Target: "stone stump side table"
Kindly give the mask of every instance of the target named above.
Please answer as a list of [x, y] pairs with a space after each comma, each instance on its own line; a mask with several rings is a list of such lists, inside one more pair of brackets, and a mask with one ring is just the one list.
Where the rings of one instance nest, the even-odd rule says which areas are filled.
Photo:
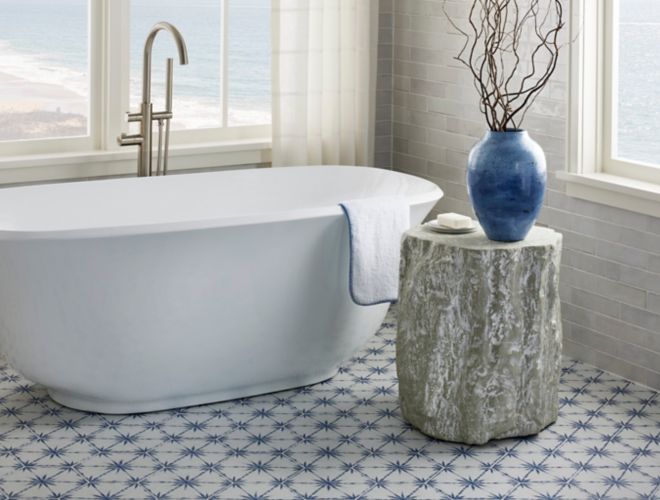
[[524, 242], [498, 243], [488, 240], [482, 231], [466, 235], [441, 235], [419, 227], [407, 232], [403, 241], [396, 355], [400, 400], [403, 417], [422, 432], [439, 439], [470, 444], [483, 444], [493, 439], [536, 434], [557, 419], [562, 336], [558, 284], [562, 235], [549, 229], [535, 227]]

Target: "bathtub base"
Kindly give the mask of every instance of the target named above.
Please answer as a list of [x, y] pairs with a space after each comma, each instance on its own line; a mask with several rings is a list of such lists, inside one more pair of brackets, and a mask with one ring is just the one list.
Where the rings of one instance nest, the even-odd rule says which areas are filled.
[[119, 415], [134, 414], [163, 411], [179, 408], [211, 404], [295, 389], [324, 382], [332, 378], [338, 373], [339, 367], [335, 367], [331, 371], [311, 376], [301, 376], [288, 379], [251, 386], [172, 398], [148, 401], [113, 401], [87, 397], [65, 391], [47, 389], [48, 395], [57, 403], [72, 409], [94, 413]]

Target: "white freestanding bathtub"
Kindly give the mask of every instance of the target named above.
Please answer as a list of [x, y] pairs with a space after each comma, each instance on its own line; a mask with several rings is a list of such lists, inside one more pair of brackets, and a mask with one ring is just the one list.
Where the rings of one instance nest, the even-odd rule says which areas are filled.
[[413, 224], [420, 223], [442, 194], [438, 187], [422, 179], [385, 170], [350, 167], [301, 167], [224, 172], [141, 179], [125, 179], [0, 189], [0, 348], [11, 364], [26, 377], [45, 386], [53, 399], [72, 408], [105, 413], [135, 413], [228, 400], [315, 383], [330, 377], [373, 334], [385, 316], [387, 305], [363, 307], [352, 304], [348, 289], [348, 229], [338, 203], [346, 200], [402, 193], [409, 199]]

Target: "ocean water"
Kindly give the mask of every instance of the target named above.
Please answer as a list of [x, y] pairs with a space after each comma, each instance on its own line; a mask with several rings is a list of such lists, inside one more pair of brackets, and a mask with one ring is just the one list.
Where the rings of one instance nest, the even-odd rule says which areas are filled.
[[[220, 126], [221, 94], [221, 18], [220, 1], [213, 0], [131, 0], [131, 101], [136, 108], [141, 95], [143, 41], [153, 25], [158, 21], [167, 20], [176, 25], [186, 38], [191, 64], [186, 67], [175, 67], [175, 96], [179, 96], [177, 115], [200, 126]], [[227, 5], [229, 13], [229, 54], [228, 61], [229, 77], [228, 88], [229, 110], [229, 125], [238, 125], [270, 122], [271, 81], [270, 0], [229, 0]], [[154, 51], [153, 79], [156, 97], [164, 95], [163, 88], [165, 59], [176, 54], [176, 49], [168, 34], [163, 33], [158, 37]]]
[[[24, 87], [17, 99], [30, 102], [32, 96], [44, 109], [52, 111], [51, 94], [57, 94], [55, 87], [68, 90], [73, 98], [61, 102], [57, 110], [87, 115], [85, 103], [89, 97], [88, 0], [0, 0], [0, 73], [12, 75], [38, 84]], [[146, 35], [155, 22], [166, 20], [180, 28], [188, 44], [191, 65], [184, 67], [175, 66], [175, 128], [198, 128], [219, 126], [221, 113], [220, 2], [215, 0], [131, 0], [130, 41], [131, 59], [130, 78], [131, 106], [135, 109], [140, 101], [142, 74], [142, 52]], [[270, 0], [228, 0], [229, 18], [229, 125], [270, 123]], [[153, 64], [154, 103], [160, 107], [164, 92], [165, 58], [175, 56], [176, 52], [168, 34], [162, 32], [156, 41]], [[0, 79], [0, 88], [6, 96], [0, 95], [0, 114], [9, 107], [7, 93], [15, 93], [22, 90], [2, 85]], [[81, 96], [77, 103], [73, 96]]]
[[660, 166], [660, 0], [619, 0], [620, 6], [618, 85], [618, 124], [616, 128], [618, 151], [618, 158], [653, 164]]
[[88, 61], [87, 6], [85, 0], [67, 0], [54, 2], [46, 0], [0, 0], [0, 73], [10, 74], [32, 82], [48, 83], [64, 87], [84, 96], [88, 95], [89, 90], [87, 65]]

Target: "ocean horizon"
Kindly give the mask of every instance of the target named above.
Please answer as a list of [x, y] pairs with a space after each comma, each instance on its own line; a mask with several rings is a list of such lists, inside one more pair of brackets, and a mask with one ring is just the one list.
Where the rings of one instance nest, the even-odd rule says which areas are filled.
[[[80, 115], [83, 119], [79, 125], [86, 129], [89, 97], [88, 0], [2, 0], [2, 15], [0, 19], [0, 74], [5, 75], [0, 81], [0, 123], [2, 113], [51, 112]], [[170, 21], [182, 31], [189, 49], [190, 65], [186, 67], [175, 66], [174, 128], [204, 128], [221, 126], [220, 3], [215, 0], [190, 0], [184, 3], [174, 0], [132, 0], [130, 10], [130, 108], [135, 111], [140, 102], [142, 82], [142, 56], [144, 41], [151, 27], [158, 21]], [[271, 122], [270, 47], [270, 0], [228, 0], [229, 18], [229, 126], [264, 124]], [[153, 65], [153, 90], [155, 107], [161, 106], [164, 99], [165, 59], [177, 53], [167, 34], [161, 34], [155, 43]], [[0, 140], [13, 138], [5, 125], [0, 124]], [[65, 23], [67, 30], [52, 30]]]
[[618, 137], [618, 156], [625, 159], [651, 164], [660, 165], [660, 62], [655, 55], [660, 45], [660, 0], [620, 0], [620, 25], [618, 81], [618, 123], [616, 129]]

